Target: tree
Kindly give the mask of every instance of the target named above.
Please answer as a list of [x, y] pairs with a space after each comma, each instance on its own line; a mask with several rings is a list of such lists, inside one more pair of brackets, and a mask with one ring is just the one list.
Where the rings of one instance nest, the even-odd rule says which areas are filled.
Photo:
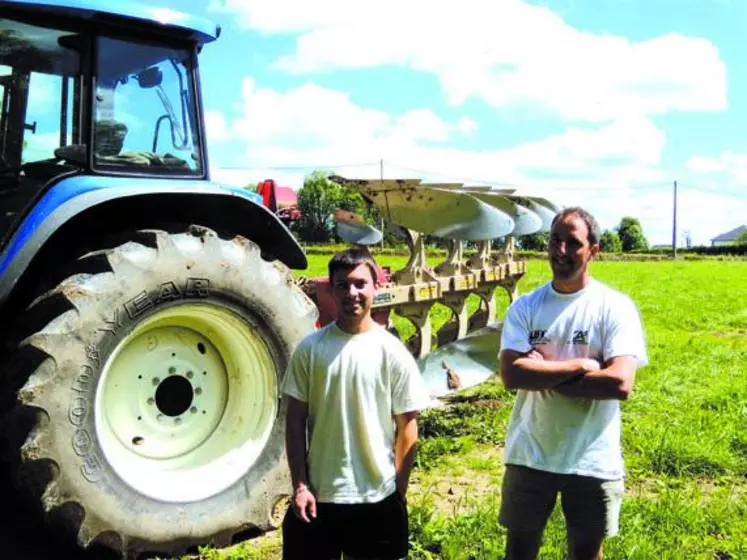
[[622, 244], [620, 239], [618, 235], [615, 231], [605, 230], [602, 234], [600, 238], [600, 247], [601, 251], [606, 252], [622, 252]]
[[549, 240], [549, 232], [539, 232], [533, 234], [522, 236], [517, 239], [520, 250], [533, 251], [547, 251]]
[[648, 249], [648, 243], [639, 220], [631, 217], [623, 217], [617, 230], [618, 235], [622, 246], [622, 251], [644, 250]]
[[333, 235], [334, 223], [331, 217], [332, 212], [339, 206], [342, 196], [342, 186], [327, 179], [326, 172], [316, 171], [305, 177], [304, 184], [298, 192], [298, 206], [301, 213], [301, 218], [293, 224], [293, 228], [303, 240], [311, 242], [327, 242]]
[[328, 174], [318, 169], [305, 178], [304, 184], [298, 192], [297, 204], [302, 215], [301, 219], [292, 225], [293, 231], [303, 240], [309, 242], [326, 242], [331, 240], [340, 241], [336, 234], [336, 229], [332, 214], [335, 209], [346, 210], [360, 215], [367, 224], [379, 228], [381, 224], [381, 218], [375, 206], [366, 202], [360, 192], [331, 181], [327, 178]]
[[373, 217], [369, 215], [372, 205], [367, 204], [360, 193], [350, 188], [340, 186], [338, 196], [337, 207], [341, 209], [356, 213], [363, 217], [367, 223], [373, 223]]
[[747, 244], [747, 229], [742, 231], [737, 235], [735, 241], [736, 244]]

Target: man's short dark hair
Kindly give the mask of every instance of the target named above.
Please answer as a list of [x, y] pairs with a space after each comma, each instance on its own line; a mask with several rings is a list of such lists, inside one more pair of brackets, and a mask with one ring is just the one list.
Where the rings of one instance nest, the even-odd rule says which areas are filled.
[[328, 263], [328, 270], [330, 283], [332, 283], [334, 273], [338, 270], [351, 270], [364, 263], [369, 269], [375, 283], [378, 278], [377, 265], [373, 257], [366, 247], [353, 247], [337, 252]]
[[588, 230], [588, 240], [590, 245], [598, 244], [601, 234], [600, 227], [596, 219], [587, 211], [580, 207], [569, 207], [565, 208], [554, 217], [551, 226], [554, 226], [557, 221], [569, 215], [576, 215], [583, 220]]

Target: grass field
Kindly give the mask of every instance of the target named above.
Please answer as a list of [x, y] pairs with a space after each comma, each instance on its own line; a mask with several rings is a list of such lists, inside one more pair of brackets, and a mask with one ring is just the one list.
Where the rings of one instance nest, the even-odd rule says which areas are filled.
[[[638, 372], [633, 396], [623, 404], [623, 446], [627, 472], [627, 495], [622, 508], [620, 534], [606, 543], [606, 559], [747, 559], [747, 262], [690, 261], [686, 262], [597, 262], [592, 267], [593, 276], [629, 294], [641, 309], [651, 364]], [[490, 559], [502, 557], [506, 533], [497, 523], [504, 437], [513, 397], [496, 378], [451, 400], [445, 409], [426, 412], [421, 423], [422, 438], [410, 494], [412, 559]], [[206, 551], [205, 558], [279, 558], [279, 535], [273, 534], [222, 552]], [[555, 509], [539, 557], [551, 559], [565, 558], [565, 536], [560, 511]], [[535, 260], [528, 262], [529, 271], [519, 286], [524, 293], [550, 279], [547, 263]], [[328, 256], [311, 255], [308, 276], [325, 275]], [[404, 258], [382, 259], [382, 265], [402, 266]], [[503, 309], [508, 300], [501, 295]]]

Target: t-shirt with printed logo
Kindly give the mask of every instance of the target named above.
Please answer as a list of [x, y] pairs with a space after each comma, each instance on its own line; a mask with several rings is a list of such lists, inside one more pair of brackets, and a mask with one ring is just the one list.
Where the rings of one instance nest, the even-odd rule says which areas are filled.
[[[637, 359], [638, 367], [646, 366], [648, 359], [642, 324], [637, 308], [628, 296], [592, 278], [584, 289], [571, 294], [558, 293], [549, 282], [532, 292], [521, 296], [509, 307], [502, 331], [501, 350], [509, 349], [521, 352], [542, 348], [542, 354], [551, 359], [595, 358], [603, 362], [615, 356], [632, 355]], [[506, 462], [562, 474], [576, 474], [612, 480], [623, 477], [624, 469], [620, 439], [621, 431], [620, 402], [614, 399], [600, 400], [570, 397], [553, 390], [530, 391], [518, 390], [506, 437]]]

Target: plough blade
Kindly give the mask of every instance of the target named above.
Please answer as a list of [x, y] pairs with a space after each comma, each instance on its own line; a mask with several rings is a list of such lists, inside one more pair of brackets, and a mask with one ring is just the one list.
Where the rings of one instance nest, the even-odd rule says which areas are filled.
[[476, 241], [503, 237], [514, 231], [514, 221], [512, 217], [495, 207], [479, 200], [470, 194], [446, 189], [433, 188], [416, 182], [348, 180], [334, 175], [331, 180], [358, 190], [377, 207], [385, 221], [422, 233], [438, 237], [468, 241]]
[[550, 231], [552, 221], [555, 215], [554, 211], [544, 205], [540, 204], [537, 200], [533, 198], [527, 198], [527, 202], [531, 210], [538, 215], [541, 221], [541, 225], [539, 231], [544, 232]]
[[545, 207], [551, 211], [555, 214], [559, 213], [563, 209], [547, 199], [542, 197], [533, 196], [530, 198], [537, 203]]
[[383, 235], [379, 230], [368, 224], [358, 215], [348, 211], [338, 209], [333, 212], [333, 218], [337, 225], [337, 233], [343, 240], [349, 243], [359, 245], [374, 245], [382, 241]]
[[[542, 219], [533, 208], [527, 206], [524, 200], [519, 197], [487, 191], [470, 192], [471, 195], [511, 216], [514, 221], [514, 229], [508, 234], [515, 237], [532, 234], [538, 231], [542, 228]], [[458, 191], [471, 191], [472, 187]]]
[[516, 205], [518, 215], [515, 219], [517, 226], [514, 230], [511, 235], [515, 237], [533, 234], [541, 230], [542, 224], [542, 219], [533, 211], [529, 208], [521, 198], [511, 195], [505, 197]]
[[374, 200], [386, 220], [422, 233], [439, 237], [469, 241], [475, 241], [503, 237], [514, 229], [513, 219], [508, 215], [469, 195], [434, 189], [420, 188], [413, 192], [393, 191], [385, 192], [380, 203]]
[[434, 350], [417, 360], [422, 376], [431, 395], [437, 398], [484, 382], [497, 372], [502, 323], [497, 322], [470, 333], [465, 337]]

